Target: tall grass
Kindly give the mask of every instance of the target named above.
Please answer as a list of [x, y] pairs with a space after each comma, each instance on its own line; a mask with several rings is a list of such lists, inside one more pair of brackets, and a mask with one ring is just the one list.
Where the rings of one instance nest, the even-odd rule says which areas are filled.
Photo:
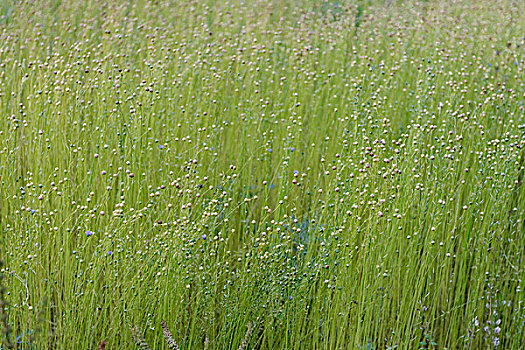
[[524, 2], [507, 0], [479, 1], [262, 1], [54, 1], [2, 2], [0, 9], [0, 214], [2, 274], [8, 289], [2, 302], [5, 321], [4, 343], [28, 349], [135, 349], [137, 339], [153, 349], [167, 349], [163, 329], [180, 349], [438, 349], [522, 348], [525, 343], [524, 279], [525, 203], [523, 176], [525, 165]]

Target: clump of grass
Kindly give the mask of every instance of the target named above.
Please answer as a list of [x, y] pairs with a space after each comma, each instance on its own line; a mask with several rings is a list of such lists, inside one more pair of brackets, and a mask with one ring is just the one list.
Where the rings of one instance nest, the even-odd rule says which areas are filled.
[[242, 350], [247, 349], [252, 333], [252, 322], [248, 323], [247, 330], [241, 344], [240, 343], [239, 350]]
[[135, 343], [140, 350], [150, 350], [150, 348], [148, 344], [145, 340], [141, 333], [141, 331], [137, 328], [133, 328], [131, 329], [132, 337]]
[[9, 349], [14, 349], [15, 347], [11, 340], [12, 333], [11, 328], [9, 324], [8, 309], [9, 304], [6, 297], [7, 287], [6, 289], [5, 281], [6, 277], [4, 273], [4, 262], [0, 258], [0, 318], [0, 322], [2, 327], [1, 331], [2, 339], [2, 348]]
[[[155, 326], [165, 320], [181, 348], [387, 348], [519, 348], [524, 337], [523, 280], [525, 192], [524, 40], [523, 36], [525, 2], [506, 0], [483, 2], [472, 0], [419, 2], [407, 1], [247, 1], [137, 2], [77, 0], [38, 6], [30, 2], [8, 3], [0, 17], [0, 72], [0, 223], [4, 282], [2, 320], [6, 341], [39, 348], [96, 348], [102, 338], [111, 348], [136, 349], [133, 338], [114, 331], [124, 324], [139, 324], [152, 348], [170, 348]], [[140, 332], [134, 331], [141, 344], [147, 344]]]
[[174, 350], [178, 350], [179, 348], [178, 344], [177, 343], [170, 331], [165, 321], [163, 320], [162, 319], [161, 324], [164, 338], [169, 348], [170, 349]]
[[[179, 346], [171, 333], [165, 321], [161, 319], [161, 326], [164, 339], [169, 349], [174, 350], [178, 350]], [[140, 330], [135, 326], [131, 331], [133, 340], [139, 349], [144, 350], [148, 350], [150, 349], [148, 344], [141, 334]], [[204, 349], [208, 347], [208, 338], [206, 337], [204, 345]], [[104, 344], [105, 347], [105, 341]]]
[[209, 348], [209, 339], [207, 335], [205, 338], [204, 345], [203, 349], [206, 350], [210, 349]]

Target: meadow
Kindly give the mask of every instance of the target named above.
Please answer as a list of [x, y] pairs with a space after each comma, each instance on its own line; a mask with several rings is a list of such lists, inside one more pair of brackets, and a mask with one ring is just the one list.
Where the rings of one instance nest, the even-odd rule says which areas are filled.
[[62, 1], [56, 0], [18, 1], [0, 0], [0, 297], [1, 349], [525, 349], [525, 189], [523, 181], [525, 166], [525, 2], [512, 0], [346, 1], [340, 0]]

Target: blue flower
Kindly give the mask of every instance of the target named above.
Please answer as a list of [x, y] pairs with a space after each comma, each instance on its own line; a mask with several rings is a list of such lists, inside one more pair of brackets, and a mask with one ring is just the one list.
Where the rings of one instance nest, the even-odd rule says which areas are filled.
[[86, 236], [88, 237], [94, 234], [95, 233], [89, 230], [87, 231], [86, 232]]

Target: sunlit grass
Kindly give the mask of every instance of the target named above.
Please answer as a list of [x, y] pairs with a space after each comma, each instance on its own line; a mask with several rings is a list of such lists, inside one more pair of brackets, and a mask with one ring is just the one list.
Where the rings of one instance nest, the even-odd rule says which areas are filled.
[[104, 342], [108, 349], [135, 349], [142, 341], [153, 349], [168, 349], [162, 333], [168, 328], [180, 349], [471, 349], [490, 348], [519, 349], [525, 341], [524, 276], [525, 191], [522, 183], [525, 166], [524, 3], [510, 0], [479, 1], [287, 1], [99, 2], [89, 1], [0, 3], [0, 207], [2, 283], [6, 288], [4, 347], [51, 349], [94, 349]]

